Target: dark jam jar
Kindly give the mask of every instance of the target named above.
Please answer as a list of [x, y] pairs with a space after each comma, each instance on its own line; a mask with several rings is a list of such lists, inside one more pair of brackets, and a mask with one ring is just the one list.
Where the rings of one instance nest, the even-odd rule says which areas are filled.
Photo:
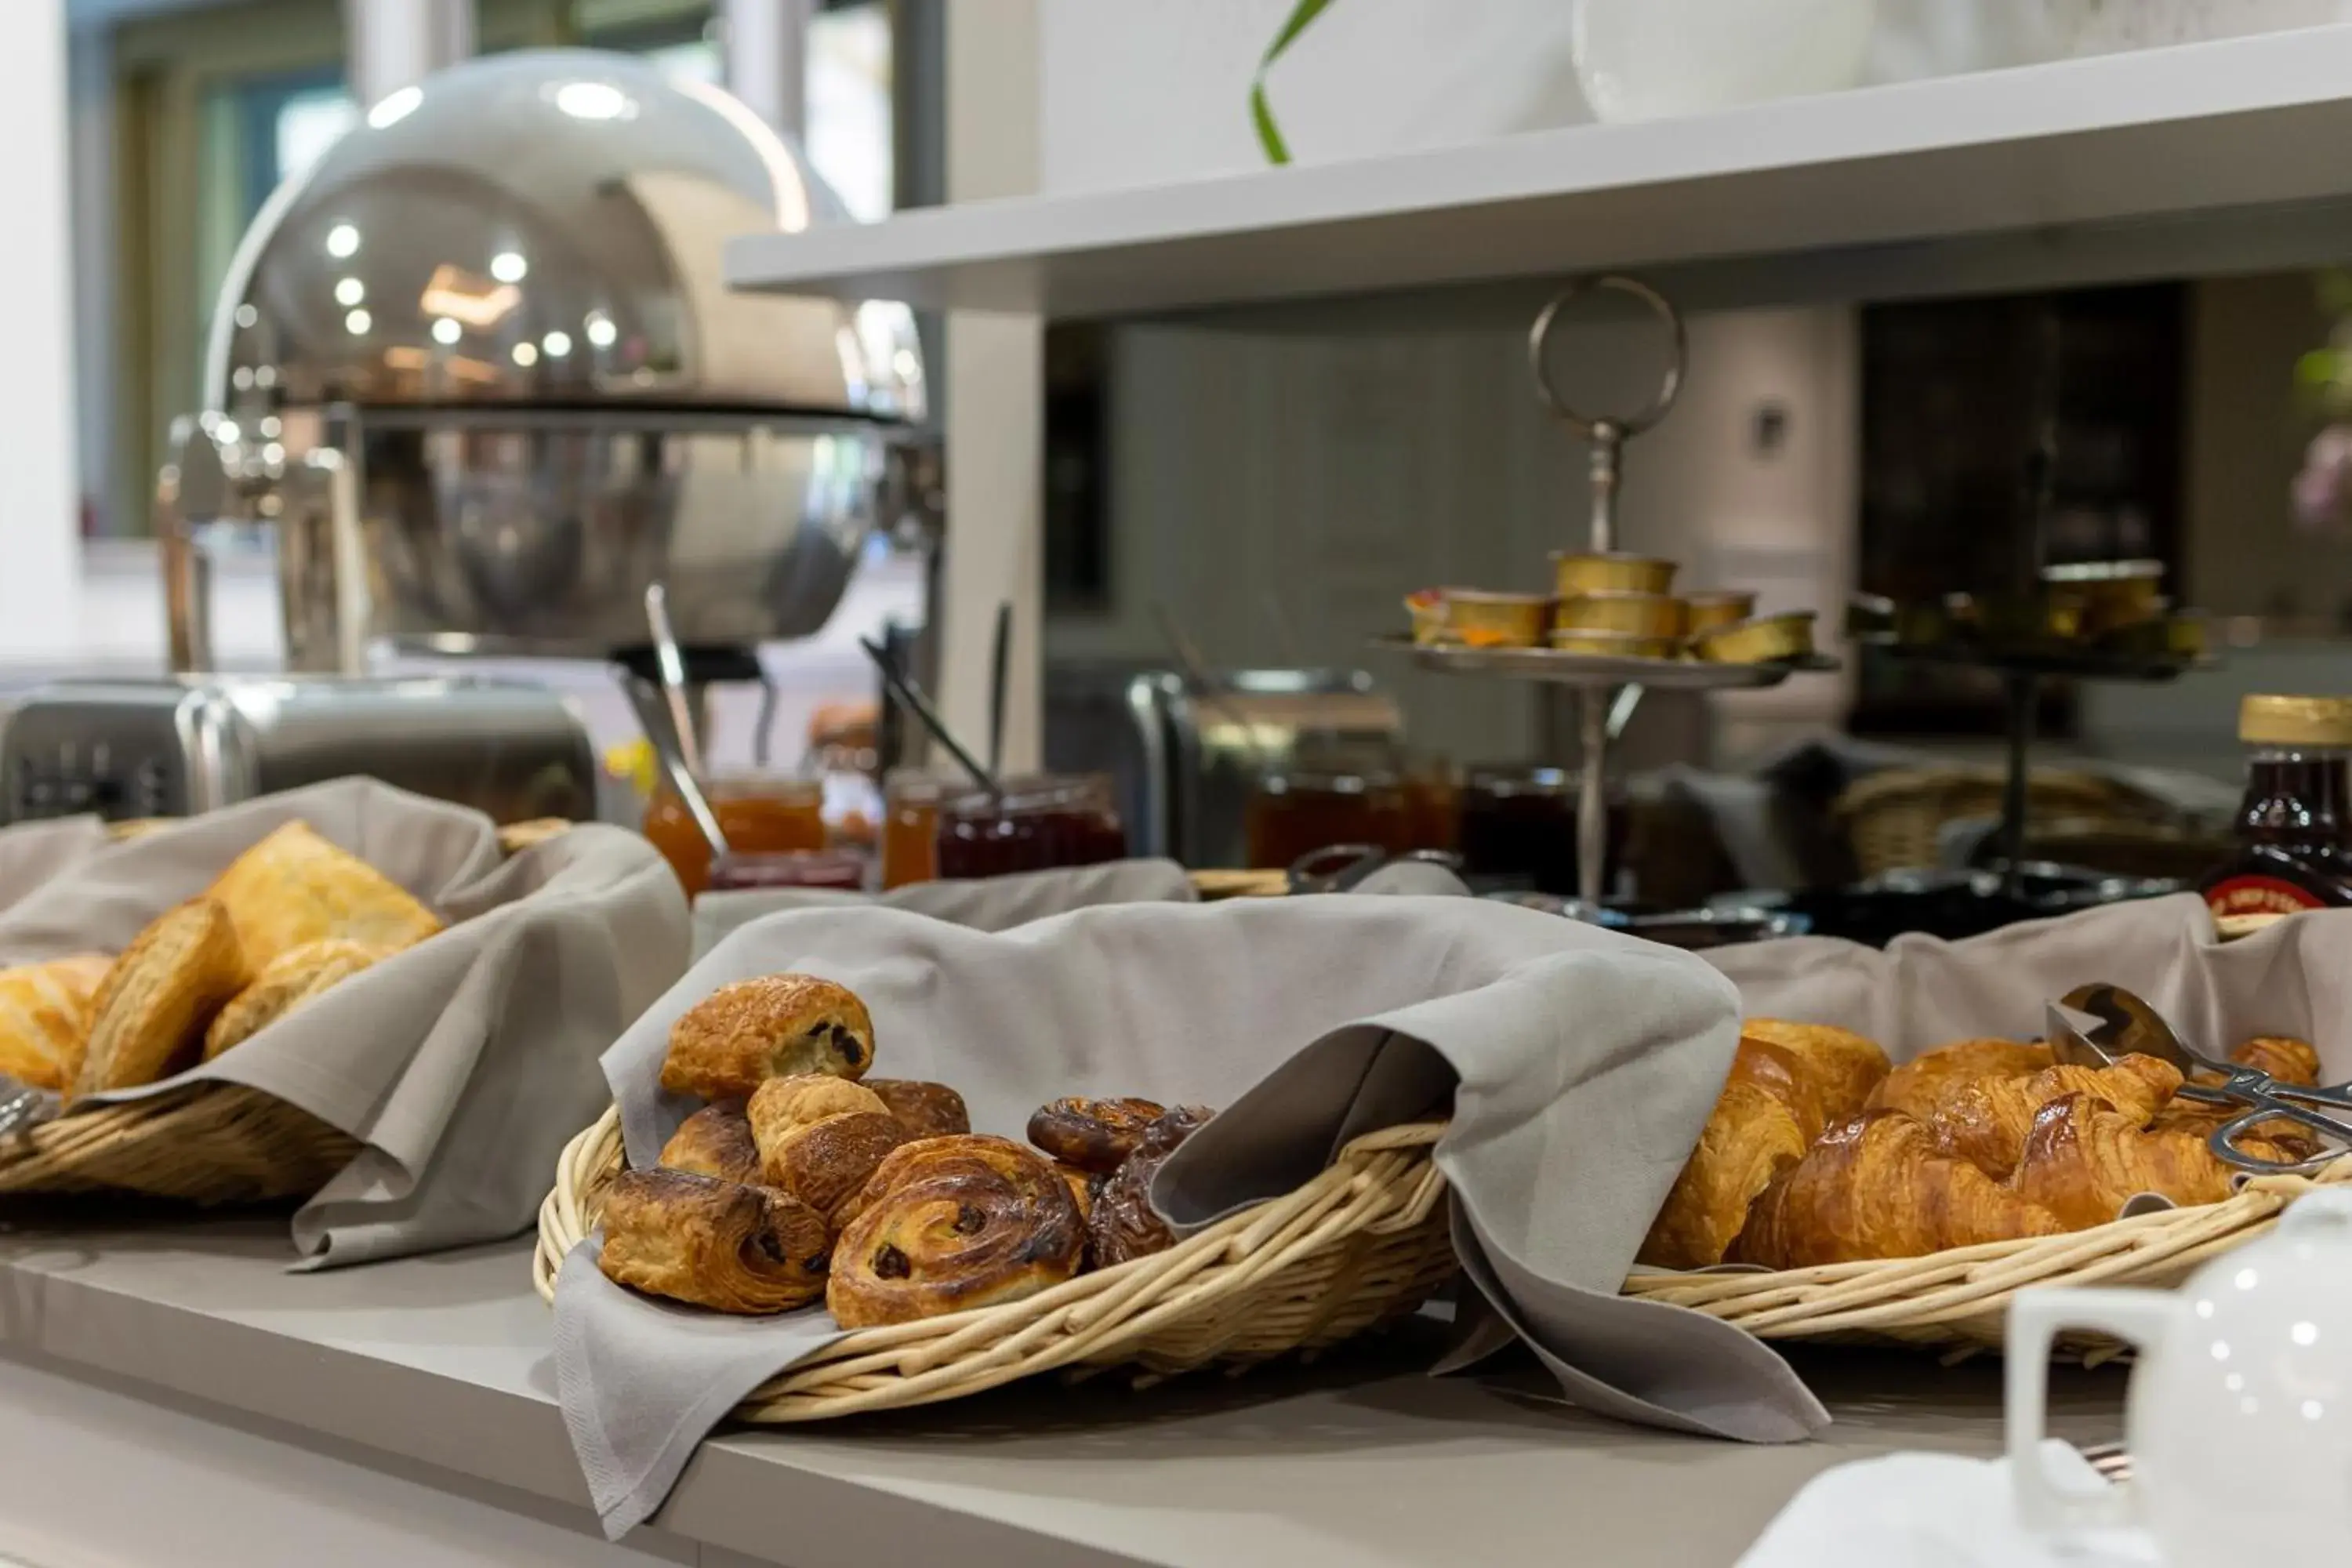
[[1000, 798], [977, 791], [940, 804], [937, 808], [936, 873], [941, 879], [961, 879], [1098, 864], [1125, 858], [1127, 841], [1123, 825], [1112, 803], [1110, 780], [1097, 775], [1056, 776], [1013, 781]]
[[[1579, 776], [1571, 771], [1541, 765], [1490, 764], [1470, 767], [1459, 796], [1459, 845], [1469, 883], [1479, 891], [1536, 891], [1572, 897], [1577, 891], [1577, 799]], [[1619, 821], [1612, 809], [1609, 859], [1617, 859]]]
[[2304, 910], [2352, 906], [2352, 800], [2347, 800], [2347, 759], [2352, 759], [2352, 699], [2256, 695], [2243, 699], [2239, 735], [2249, 749], [2246, 789], [2237, 820], [2238, 854], [2207, 879], [2202, 889], [2221, 935], [2239, 936]]

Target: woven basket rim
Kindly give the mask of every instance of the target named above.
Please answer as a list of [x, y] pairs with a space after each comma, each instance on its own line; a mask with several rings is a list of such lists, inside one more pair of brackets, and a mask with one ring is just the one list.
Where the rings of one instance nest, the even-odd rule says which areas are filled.
[[[1433, 1225], [1443, 1232], [1444, 1181], [1431, 1154], [1448, 1123], [1419, 1121], [1351, 1139], [1315, 1177], [1289, 1194], [1241, 1209], [1153, 1256], [1082, 1274], [1032, 1298], [897, 1325], [852, 1331], [762, 1384], [735, 1408], [736, 1419], [763, 1423], [794, 1422], [957, 1397], [1060, 1366], [1103, 1363], [1231, 1298], [1265, 1284], [1317, 1252], [1353, 1241], [1412, 1240]], [[616, 1106], [568, 1143], [541, 1210], [532, 1267], [534, 1289], [550, 1306], [563, 1261], [587, 1233], [596, 1188], [625, 1165]]]
[[1726, 1320], [1766, 1339], [1891, 1338], [1910, 1343], [1998, 1348], [1998, 1321], [2017, 1290], [2044, 1285], [2158, 1284], [2268, 1231], [2293, 1199], [2321, 1185], [2352, 1183], [2352, 1154], [2309, 1176], [2258, 1176], [2219, 1203], [2155, 1211], [2057, 1236], [1991, 1243], [1907, 1258], [1858, 1261], [1783, 1270], [1671, 1270], [1636, 1267], [1622, 1286], [1628, 1295], [1685, 1307]]
[[311, 1194], [358, 1152], [361, 1142], [291, 1101], [250, 1086], [217, 1079], [172, 1086], [142, 1100], [78, 1109], [0, 1140], [0, 1194], [64, 1194], [123, 1191], [205, 1204], [259, 1201]]

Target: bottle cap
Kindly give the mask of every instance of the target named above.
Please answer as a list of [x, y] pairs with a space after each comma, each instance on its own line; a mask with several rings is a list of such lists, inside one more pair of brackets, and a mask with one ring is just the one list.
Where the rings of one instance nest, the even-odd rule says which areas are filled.
[[2285, 746], [2352, 747], [2352, 698], [2269, 695], [2251, 695], [2242, 699], [2239, 728], [2240, 739], [2246, 743]]

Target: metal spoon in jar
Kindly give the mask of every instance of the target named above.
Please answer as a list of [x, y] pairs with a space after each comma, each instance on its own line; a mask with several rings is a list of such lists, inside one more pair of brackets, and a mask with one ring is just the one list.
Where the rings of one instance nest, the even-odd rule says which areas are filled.
[[890, 689], [968, 773], [992, 798], [1001, 800], [1005, 792], [995, 772], [986, 767], [955, 737], [920, 687], [900, 670], [887, 650], [873, 641], [861, 637], [858, 644], [876, 666]]
[[[2259, 1069], [2209, 1057], [2189, 1046], [2150, 1004], [2118, 985], [2096, 984], [2080, 986], [2047, 1009], [2047, 1037], [2058, 1060], [2093, 1068], [2111, 1065], [2131, 1053], [2148, 1056], [2173, 1065], [2186, 1080], [2176, 1095], [2184, 1100], [2244, 1110], [2216, 1131], [2209, 1141], [2215, 1155], [2232, 1166], [2259, 1173], [2308, 1173], [2352, 1152], [2352, 1124], [2313, 1109], [2314, 1105], [2352, 1109], [2352, 1095], [2343, 1090], [2284, 1084]], [[2273, 1120], [2286, 1120], [2318, 1135], [2325, 1145], [2321, 1153], [2305, 1161], [2281, 1162], [2239, 1148], [2238, 1138]], [[2219, 1083], [2196, 1081], [2200, 1075]]]
[[730, 854], [730, 848], [713, 808], [697, 779], [691, 752], [696, 741], [682, 657], [667, 608], [666, 585], [657, 583], [647, 585], [645, 596], [646, 614], [669, 717], [668, 726], [647, 723], [648, 736], [671, 784], [710, 848], [714, 859]]

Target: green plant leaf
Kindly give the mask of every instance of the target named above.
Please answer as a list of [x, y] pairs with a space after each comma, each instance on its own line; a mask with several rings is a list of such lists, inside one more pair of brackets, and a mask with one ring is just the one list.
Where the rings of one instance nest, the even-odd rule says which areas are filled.
[[1332, 0], [1299, 0], [1266, 50], [1255, 77], [1249, 100], [1252, 122], [1268, 163], [1280, 166], [1291, 162], [1287, 145], [1275, 119], [1265, 88], [1265, 77], [1272, 67], [1300, 34], [1326, 10]]

